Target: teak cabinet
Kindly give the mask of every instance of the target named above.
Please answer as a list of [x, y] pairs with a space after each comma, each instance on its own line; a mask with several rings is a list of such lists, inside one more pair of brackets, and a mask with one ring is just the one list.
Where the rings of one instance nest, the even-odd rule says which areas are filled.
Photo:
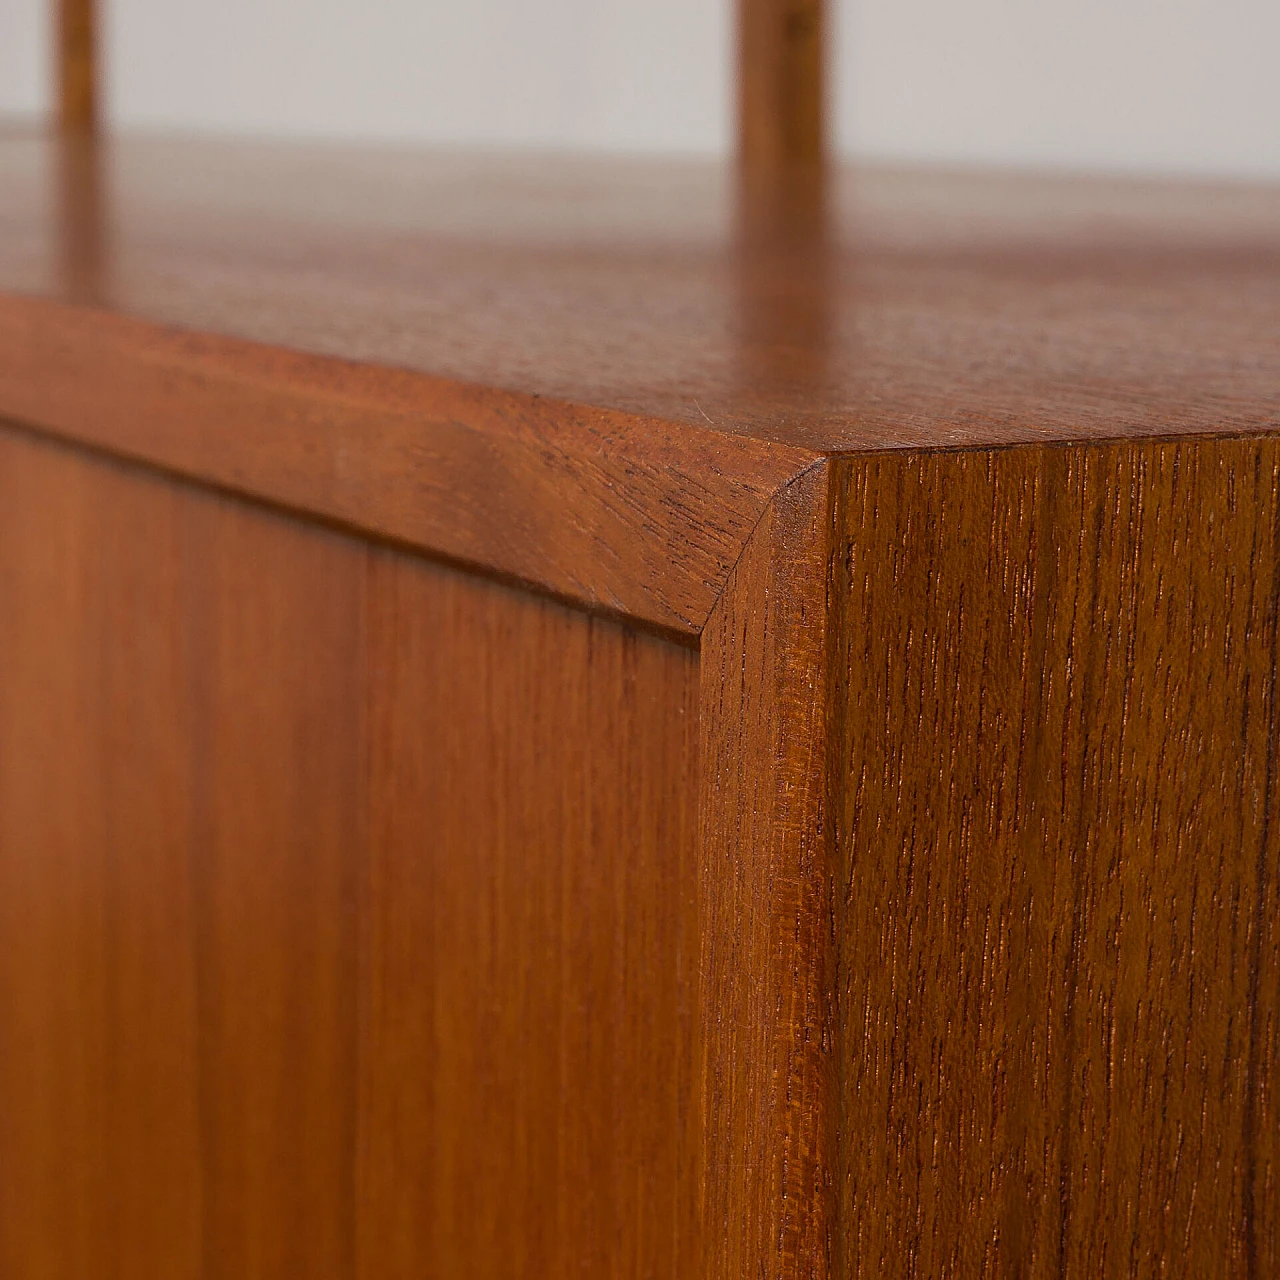
[[0, 1276], [38, 1278], [805, 1277], [1273, 1276], [1280, 1273], [1280, 708], [1280, 196], [1271, 191], [864, 171], [761, 195], [706, 166], [476, 160], [141, 140], [86, 145], [15, 134], [0, 141], [0, 1210]]

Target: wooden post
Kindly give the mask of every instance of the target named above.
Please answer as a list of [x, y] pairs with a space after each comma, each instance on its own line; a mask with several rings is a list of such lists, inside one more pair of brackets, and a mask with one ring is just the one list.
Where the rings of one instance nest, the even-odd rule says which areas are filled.
[[97, 64], [97, 0], [55, 0], [57, 121], [58, 135], [54, 196], [63, 285], [69, 298], [90, 303], [99, 301], [103, 252], [103, 196], [98, 139], [99, 107]]
[[65, 132], [88, 132], [95, 129], [98, 121], [98, 81], [96, 69], [97, 24], [94, 0], [57, 0], [57, 79], [59, 127]]
[[825, 155], [824, 50], [825, 0], [739, 0], [739, 96], [738, 100], [739, 158], [745, 173], [765, 175], [798, 166], [819, 167]]

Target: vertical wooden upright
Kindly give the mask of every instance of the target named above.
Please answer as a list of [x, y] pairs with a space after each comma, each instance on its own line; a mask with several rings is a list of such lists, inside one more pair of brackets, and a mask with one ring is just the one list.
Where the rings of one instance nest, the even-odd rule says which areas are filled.
[[98, 17], [96, 0], [55, 0], [55, 59], [57, 144], [54, 193], [61, 276], [69, 295], [88, 303], [96, 302], [100, 294], [104, 203], [97, 138], [100, 114], [97, 57]]
[[99, 86], [96, 55], [97, 39], [97, 17], [95, 0], [56, 0], [58, 124], [64, 132], [86, 133], [97, 127], [99, 111]]
[[738, 139], [739, 157], [744, 173], [762, 176], [799, 167], [817, 167], [822, 163], [826, 148], [824, 52], [825, 0], [739, 0]]

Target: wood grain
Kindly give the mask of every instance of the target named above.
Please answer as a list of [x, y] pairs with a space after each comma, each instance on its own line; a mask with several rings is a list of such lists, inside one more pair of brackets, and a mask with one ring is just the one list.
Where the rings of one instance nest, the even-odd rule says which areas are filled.
[[44, 1277], [529, 1276], [691, 1274], [702, 1237], [697, 1215], [703, 1134], [697, 1088], [697, 657], [690, 648], [242, 503], [7, 430], [0, 431], [0, 1053], [0, 1272]]
[[1275, 441], [1200, 441], [849, 460], [838, 481], [843, 610], [836, 757], [845, 780], [838, 826], [843, 879], [840, 977], [843, 1264], [847, 1276], [1270, 1276], [1280, 1265], [1280, 1116], [1275, 1112], [1280, 976], [1276, 936], [1276, 664], [1280, 451]]
[[[68, 290], [50, 204], [56, 148], [39, 136], [0, 139], [0, 365], [9, 381], [27, 367], [7, 356], [16, 329], [51, 344], [65, 318], [26, 310], [26, 298], [85, 302], [124, 317], [645, 417], [725, 437], [747, 435], [818, 452], [1280, 429], [1280, 195], [1275, 187], [843, 168], [829, 174], [826, 217], [798, 248], [792, 223], [774, 236], [741, 233], [758, 222], [739, 202], [756, 199], [726, 165], [433, 155], [423, 152], [114, 137], [104, 140], [99, 273], [89, 295]], [[0, 411], [40, 424], [39, 403], [0, 401]], [[76, 370], [63, 360], [57, 379], [36, 378], [51, 398]], [[94, 382], [79, 394], [106, 398]]]
[[379, 552], [372, 560], [370, 762], [371, 847], [368, 1000], [362, 1037], [361, 1230], [358, 1275], [371, 1277], [693, 1276], [701, 1235], [697, 1212], [702, 1133], [693, 1070], [697, 1033], [697, 661], [693, 652], [537, 601], [511, 602], [510, 593]]
[[0, 438], [0, 1274], [66, 1280], [88, 1276], [172, 1280], [200, 1276], [202, 1206], [198, 1176], [197, 998], [192, 939], [194, 905], [184, 847], [194, 783], [186, 741], [194, 729], [182, 638], [169, 628], [139, 626], [140, 619], [179, 613], [184, 599], [181, 500], [163, 485], [132, 482], [5, 430]]
[[824, 86], [825, 3], [821, 0], [738, 0], [739, 64], [738, 68], [739, 162], [745, 173], [766, 181], [782, 178], [794, 168], [819, 165], [825, 157], [826, 121]]
[[[198, 1080], [202, 1277], [315, 1276], [331, 1280], [352, 1275], [355, 1237], [354, 1178], [358, 943], [356, 906], [364, 863], [365, 549], [355, 542], [216, 498], [183, 492], [184, 528], [179, 550], [184, 596], [173, 614], [119, 618], [120, 633], [106, 647], [127, 648], [134, 633], [172, 630], [184, 636], [194, 724], [171, 744], [175, 755], [187, 754], [194, 789], [184, 828], [168, 833], [173, 849], [187, 860], [197, 1006], [196, 1053], [189, 1067]], [[140, 491], [138, 506], [154, 500]]]
[[361, 772], [358, 768], [362, 550], [355, 544], [5, 433], [0, 438], [4, 520], [0, 791], [0, 862], [6, 918], [0, 942], [7, 1038], [1, 1054], [5, 1223], [0, 1233], [6, 1275], [349, 1276], [353, 1241], [355, 879]]
[[707, 168], [464, 160], [134, 140], [74, 147], [0, 139], [0, 408], [23, 425], [0, 429], [0, 1272], [46, 1276], [779, 1276], [1268, 1276], [1280, 1269], [1280, 985], [1275, 765], [1280, 564], [1280, 205], [1273, 190], [857, 173], [764, 192]]
[[16, 300], [0, 313], [0, 400], [17, 418], [74, 439], [539, 587], [550, 593], [692, 638], [700, 631], [748, 534], [778, 484], [813, 460], [806, 452], [656, 422], [380, 369], [309, 357], [228, 339], [173, 333], [154, 326], [32, 300]]
[[834, 958], [833, 865], [825, 789], [829, 697], [826, 689], [828, 629], [829, 469], [821, 464], [793, 482], [761, 519], [701, 640], [701, 1017], [703, 1029], [702, 1090], [708, 1149], [705, 1182], [706, 1275], [826, 1278], [834, 1223], [831, 1216], [835, 1132], [831, 1104]]

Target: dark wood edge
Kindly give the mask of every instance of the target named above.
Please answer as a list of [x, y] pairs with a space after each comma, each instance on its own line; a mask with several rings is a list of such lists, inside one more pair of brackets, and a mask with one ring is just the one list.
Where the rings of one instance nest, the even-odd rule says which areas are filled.
[[0, 415], [35, 430], [360, 531], [697, 642], [746, 544], [775, 494], [816, 460], [809, 451], [698, 428], [282, 349], [225, 337], [181, 331], [105, 311], [16, 295], [0, 295]]
[[815, 1280], [828, 1275], [835, 1186], [832, 1066], [835, 921], [833, 829], [827, 819], [829, 688], [830, 550], [834, 543], [830, 462], [823, 460], [782, 488], [762, 517], [703, 632], [700, 656], [700, 721], [699, 1012], [704, 1204], [700, 1206], [708, 1277], [771, 1276]]

